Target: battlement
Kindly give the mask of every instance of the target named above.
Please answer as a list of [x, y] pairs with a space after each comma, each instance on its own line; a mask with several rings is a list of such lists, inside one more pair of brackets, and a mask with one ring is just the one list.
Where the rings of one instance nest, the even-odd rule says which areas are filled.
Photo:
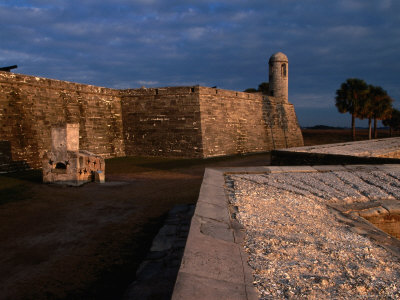
[[0, 84], [5, 85], [19, 85], [27, 87], [38, 88], [45, 88], [49, 90], [64, 90], [67, 92], [77, 92], [87, 94], [105, 95], [112, 96], [116, 96], [119, 94], [119, 90], [103, 87], [72, 82], [46, 78], [16, 73], [12, 73], [3, 71], [0, 71]]

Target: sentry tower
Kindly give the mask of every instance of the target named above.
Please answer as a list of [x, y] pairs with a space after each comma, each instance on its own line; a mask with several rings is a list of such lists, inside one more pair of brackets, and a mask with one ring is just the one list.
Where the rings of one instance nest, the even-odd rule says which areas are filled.
[[287, 102], [288, 100], [288, 59], [286, 55], [280, 52], [279, 52], [272, 55], [269, 60], [269, 95], [277, 98]]

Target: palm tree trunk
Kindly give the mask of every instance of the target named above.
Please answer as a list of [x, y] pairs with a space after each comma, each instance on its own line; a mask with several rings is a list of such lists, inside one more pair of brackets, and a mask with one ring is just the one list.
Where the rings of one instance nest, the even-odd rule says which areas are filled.
[[352, 129], [352, 138], [354, 142], [356, 138], [355, 120], [355, 116], [356, 115], [352, 114], [352, 125], [351, 123]]
[[371, 130], [372, 130], [371, 126], [372, 128], [371, 123], [371, 118], [369, 118], [368, 121], [369, 129], [368, 134], [368, 138], [370, 141], [372, 137]]
[[374, 118], [374, 138], [375, 140], [378, 136], [377, 129], [377, 120], [378, 119]]

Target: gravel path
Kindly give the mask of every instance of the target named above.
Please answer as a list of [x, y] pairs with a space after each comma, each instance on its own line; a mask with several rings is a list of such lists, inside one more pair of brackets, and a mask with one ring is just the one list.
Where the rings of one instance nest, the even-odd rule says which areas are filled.
[[326, 204], [339, 204], [366, 203], [378, 199], [399, 199], [400, 191], [399, 180], [400, 172], [394, 171], [389, 172], [379, 171], [369, 172], [360, 170], [346, 171], [303, 173], [285, 173], [254, 175], [227, 175], [227, 186], [234, 187], [228, 191], [231, 204], [239, 208], [236, 217], [246, 230], [245, 248], [249, 255], [249, 265], [253, 268], [254, 283], [260, 294], [260, 299], [352, 299], [400, 299], [400, 261], [386, 250], [369, 239], [350, 230], [349, 226], [339, 221]]

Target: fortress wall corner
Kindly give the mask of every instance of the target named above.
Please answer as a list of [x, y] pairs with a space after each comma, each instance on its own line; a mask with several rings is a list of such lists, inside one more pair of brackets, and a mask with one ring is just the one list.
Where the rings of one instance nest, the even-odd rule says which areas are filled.
[[278, 149], [294, 147], [301, 146], [303, 145], [303, 139], [300, 127], [298, 123], [296, 115], [293, 104], [286, 101], [282, 101], [282, 99], [277, 99], [271, 96], [267, 96], [265, 99], [265, 106], [264, 113], [266, 114], [265, 118], [267, 121], [267, 125], [271, 133], [274, 145], [273, 149]]
[[268, 151], [273, 149], [273, 143], [270, 131], [266, 130], [266, 122], [264, 112], [265, 108], [262, 94], [252, 94], [204, 87], [200, 87], [200, 103], [203, 144], [204, 157], [208, 157], [239, 154]]
[[42, 158], [45, 152], [51, 149], [51, 127], [61, 123], [80, 123], [80, 141], [81, 148], [105, 157], [124, 156], [125, 152], [122, 132], [121, 103], [118, 90], [110, 89], [62, 81], [5, 72], [0, 72], [0, 140], [7, 141], [11, 144], [11, 153], [13, 161], [25, 160], [31, 167], [40, 167]]
[[258, 93], [248, 93], [200, 87], [200, 106], [204, 157], [240, 154], [269, 151], [274, 149], [285, 148], [303, 145], [302, 133], [298, 124], [293, 105], [285, 101], [271, 97], [264, 96]]
[[290, 103], [285, 103], [287, 104], [283, 104], [283, 107], [287, 121], [287, 148], [304, 146], [304, 143], [302, 134], [301, 129], [299, 125], [297, 117], [295, 112], [294, 105]]

